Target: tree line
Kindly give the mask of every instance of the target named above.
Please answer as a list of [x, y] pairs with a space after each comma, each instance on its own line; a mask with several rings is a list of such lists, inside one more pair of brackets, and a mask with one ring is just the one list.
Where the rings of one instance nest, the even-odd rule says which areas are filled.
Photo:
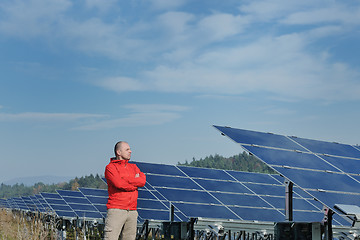
[[0, 186], [0, 198], [9, 198], [14, 197], [29, 196], [37, 194], [41, 192], [48, 192], [52, 193], [58, 190], [71, 190], [76, 191], [78, 187], [82, 187], [106, 189], [107, 187], [106, 183], [102, 180], [102, 176], [95, 174], [97, 175], [90, 174], [89, 176], [80, 177], [80, 178], [76, 177], [68, 182], [59, 183], [55, 184], [45, 184], [41, 182], [37, 183], [32, 186], [26, 186], [22, 184], [7, 185], [2, 183]]
[[[45, 184], [40, 182], [35, 184], [32, 186], [26, 186], [23, 184], [7, 185], [2, 183], [0, 186], [0, 198], [9, 198], [14, 197], [29, 196], [43, 192], [54, 192], [57, 190], [69, 190], [76, 191], [80, 187], [107, 189], [107, 185], [102, 179], [103, 176], [90, 174], [91, 175], [69, 180], [71, 181], [55, 184]], [[178, 165], [206, 168], [210, 168], [242, 171], [266, 173], [276, 173], [265, 164], [253, 156], [245, 152], [229, 157], [224, 157], [217, 154], [208, 156], [197, 160], [194, 157], [191, 162], [186, 161], [183, 163], [178, 162]]]
[[268, 173], [273, 174], [276, 172], [264, 163], [253, 156], [245, 152], [227, 158], [217, 154], [213, 155], [197, 160], [194, 158], [190, 163], [187, 161], [183, 163], [178, 162], [178, 165], [198, 167], [205, 168], [211, 168], [229, 170], [244, 171], [251, 172]]

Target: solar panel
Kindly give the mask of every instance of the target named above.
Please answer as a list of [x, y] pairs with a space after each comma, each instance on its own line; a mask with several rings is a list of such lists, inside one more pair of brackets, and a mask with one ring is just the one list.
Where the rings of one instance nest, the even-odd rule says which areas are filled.
[[[12, 198], [8, 198], [10, 199], [7, 199], [7, 203], [9, 207], [9, 208], [14, 209], [19, 209], [19, 208], [17, 205], [16, 207], [12, 200]], [[24, 205], [26, 206], [25, 203]]]
[[[284, 179], [278, 175], [266, 174], [214, 169], [200, 168], [149, 163], [143, 163], [136, 162], [137, 166], [147, 175], [147, 183], [145, 187], [149, 192], [145, 193], [152, 199], [156, 196], [156, 199], [165, 203], [170, 203], [174, 205], [177, 212], [186, 221], [192, 217], [261, 221], [285, 221], [285, 190]], [[294, 215], [303, 221], [321, 221], [324, 216], [322, 210], [322, 206], [311, 197], [306, 197], [296, 192], [304, 192], [299, 188], [295, 188]], [[335, 220], [336, 223], [341, 225], [344, 221]]]
[[300, 138], [296, 137], [289, 137], [293, 140], [308, 150], [313, 153], [326, 154], [330, 155], [347, 157], [356, 158], [360, 159], [360, 151], [355, 146], [344, 144], [332, 142], [328, 142], [316, 140]]
[[241, 144], [254, 145], [286, 149], [292, 150], [307, 151], [305, 149], [289, 139], [285, 136], [269, 133], [265, 133], [247, 130], [231, 128], [227, 127], [213, 126], [222, 132], [236, 142]]
[[30, 211], [30, 209], [21, 197], [15, 197], [10, 199], [10, 203], [12, 207], [12, 208], [21, 210], [26, 211]]
[[40, 205], [40, 211], [44, 213], [49, 213], [51, 211], [51, 207], [47, 204], [43, 197], [39, 194], [35, 194], [34, 197], [36, 198]]
[[98, 211], [99, 211], [103, 218], [105, 218], [107, 213], [107, 209], [106, 205], [108, 197], [108, 194], [107, 190], [102, 189], [86, 188], [78, 188], [79, 190]]
[[61, 198], [61, 196], [57, 193], [40, 193], [40, 194], [51, 208], [51, 210], [57, 214], [57, 216], [64, 218], [70, 218], [72, 219], [77, 217], [77, 215], [75, 213], [65, 201], [65, 200]]
[[[162, 221], [169, 221], [169, 209], [170, 207], [168, 201], [161, 201], [165, 199], [161, 197], [157, 197], [153, 194], [148, 189], [144, 188], [139, 188], [138, 200], [137, 207], [139, 215], [139, 222], [142, 222], [147, 219]], [[108, 211], [106, 205], [108, 198], [108, 194], [107, 190], [101, 189], [83, 188], [79, 188], [80, 192], [98, 209], [105, 218]], [[181, 219], [177, 218], [176, 220], [178, 221]]]
[[[329, 142], [265, 133], [237, 129], [226, 127], [213, 126], [225, 135], [241, 145], [241, 147], [264, 162], [298, 186], [313, 198], [335, 211], [334, 206], [337, 204], [349, 204], [358, 205], [360, 198], [360, 177], [359, 173], [360, 167], [360, 149], [358, 146]], [[336, 221], [346, 225], [347, 222], [337, 216], [335, 216]]]
[[58, 193], [70, 207], [75, 213], [79, 218], [81, 218], [102, 219], [103, 217], [99, 211], [98, 210], [80, 191], [58, 190], [57, 191]]
[[0, 208], [9, 208], [9, 205], [6, 199], [0, 199]]
[[360, 172], [360, 160], [358, 159], [354, 159], [342, 157], [328, 156], [325, 155], [321, 156], [321, 158], [328, 163], [337, 167], [338, 171], [348, 173], [349, 175], [353, 175], [358, 176]]
[[34, 211], [37, 212], [44, 212], [43, 206], [41, 204], [35, 196], [29, 196], [29, 197], [33, 203]]

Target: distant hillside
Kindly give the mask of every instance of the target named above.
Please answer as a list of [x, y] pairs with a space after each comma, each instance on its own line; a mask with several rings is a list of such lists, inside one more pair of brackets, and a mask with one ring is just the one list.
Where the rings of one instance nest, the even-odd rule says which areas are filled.
[[52, 176], [48, 175], [46, 176], [42, 176], [26, 177], [22, 177], [16, 178], [3, 182], [3, 184], [10, 185], [20, 184], [24, 184], [26, 186], [31, 186], [35, 184], [40, 182], [48, 185], [66, 182], [70, 181], [70, 180], [75, 178], [75, 176], [71, 177], [59, 176]]

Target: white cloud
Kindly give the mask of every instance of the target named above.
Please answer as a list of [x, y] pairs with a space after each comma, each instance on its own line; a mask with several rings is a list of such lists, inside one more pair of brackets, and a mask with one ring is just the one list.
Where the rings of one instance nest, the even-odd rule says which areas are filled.
[[244, 26], [246, 26], [248, 22], [247, 19], [240, 16], [235, 16], [231, 14], [217, 13], [206, 17], [200, 20], [198, 24], [198, 30], [205, 39], [215, 41], [219, 41], [235, 35], [241, 33], [243, 30]]
[[0, 4], [0, 10], [2, 13], [2, 17], [0, 17], [0, 31], [7, 34], [7, 35], [19, 37], [27, 39], [37, 37], [49, 36], [56, 33], [56, 28], [58, 27], [59, 19], [62, 19], [65, 12], [72, 4], [70, 0], [56, 0], [52, 1], [36, 0], [29, 0], [27, 1], [2, 1]]
[[[209, 13], [205, 11], [199, 14], [179, 8], [186, 1], [175, 1], [155, 0], [151, 2], [160, 11], [143, 18], [128, 18], [124, 15], [107, 19], [100, 16], [87, 16], [77, 17], [69, 14], [72, 2], [59, 0], [50, 2], [42, 0], [18, 1], [13, 2], [9, 1], [0, 4], [3, 14], [0, 25], [0, 31], [17, 36], [44, 36], [65, 42], [72, 48], [91, 54], [104, 56], [118, 60], [129, 60], [148, 64], [136, 74], [119, 74], [102, 80], [95, 84], [115, 92], [137, 91], [192, 92], [203, 94], [238, 94], [264, 91], [285, 96], [309, 99], [359, 99], [358, 71], [345, 63], [340, 62], [327, 51], [326, 46], [314, 46], [320, 38], [340, 35], [345, 31], [354, 31], [359, 23], [359, 5], [352, 6], [340, 1], [310, 1], [290, 2], [285, 0], [263, 1], [249, 1], [238, 6], [239, 14], [218, 11]], [[101, 8], [99, 0], [87, 0], [85, 3], [88, 8]], [[309, 24], [295, 34], [288, 34], [296, 31], [288, 26]], [[112, 6], [120, 10], [122, 5]]]
[[186, 32], [189, 31], [190, 26], [189, 24], [196, 19], [194, 15], [189, 13], [183, 12], [177, 12], [171, 11], [160, 15], [157, 18], [157, 22], [156, 22], [158, 25], [163, 27], [166, 32], [169, 36], [170, 37], [176, 38], [184, 34], [186, 35]]
[[292, 2], [294, 1], [278, 0], [267, 1], [265, 0], [260, 0], [258, 1], [248, 1], [248, 3], [240, 6], [239, 10], [247, 15], [251, 18], [253, 22], [268, 22], [274, 20], [280, 19], [289, 14], [289, 12], [298, 11], [302, 9], [311, 7], [319, 3], [312, 1], [308, 0], [298, 1]]
[[303, 11], [294, 12], [290, 14], [282, 20], [283, 23], [290, 24], [318, 24], [329, 23], [345, 25], [346, 24], [353, 24], [360, 25], [360, 6], [347, 6], [342, 3], [338, 3], [334, 2], [329, 6], [323, 6], [322, 8], [312, 9], [303, 10]]
[[109, 129], [123, 127], [148, 126], [164, 124], [170, 122], [182, 117], [180, 113], [188, 110], [188, 108], [184, 106], [177, 105], [157, 104], [133, 104], [124, 106], [125, 109], [130, 109], [130, 113], [121, 118], [117, 118], [109, 120], [99, 121], [95, 123], [81, 126], [76, 128], [78, 130], [94, 130]]
[[[210, 50], [193, 59], [189, 59], [176, 67], [165, 65], [160, 65], [150, 71], [143, 72], [137, 80], [131, 79], [131, 83], [136, 83], [138, 89], [144, 89], [167, 92], [187, 92], [217, 94], [240, 94], [252, 92], [266, 92], [289, 98], [333, 100], [342, 99], [360, 99], [360, 84], [357, 80], [359, 73], [343, 63], [329, 61], [329, 53], [309, 53], [305, 50], [308, 43], [307, 34], [291, 34], [278, 37], [268, 36], [248, 44]], [[116, 89], [116, 82], [114, 82], [113, 89]]]

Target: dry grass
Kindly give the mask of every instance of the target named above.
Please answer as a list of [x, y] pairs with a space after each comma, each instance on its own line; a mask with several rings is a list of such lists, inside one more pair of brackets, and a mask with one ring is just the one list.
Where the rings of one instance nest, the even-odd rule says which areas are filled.
[[52, 223], [46, 223], [46, 227], [43, 221], [39, 218], [26, 216], [21, 214], [14, 214], [10, 211], [6, 210], [0, 210], [0, 240], [35, 240], [56, 239], [56, 229], [54, 224], [52, 227]]
[[16, 238], [17, 234], [17, 224], [15, 224], [12, 213], [10, 213], [4, 210], [1, 210], [0, 215], [0, 239], [18, 239]]

